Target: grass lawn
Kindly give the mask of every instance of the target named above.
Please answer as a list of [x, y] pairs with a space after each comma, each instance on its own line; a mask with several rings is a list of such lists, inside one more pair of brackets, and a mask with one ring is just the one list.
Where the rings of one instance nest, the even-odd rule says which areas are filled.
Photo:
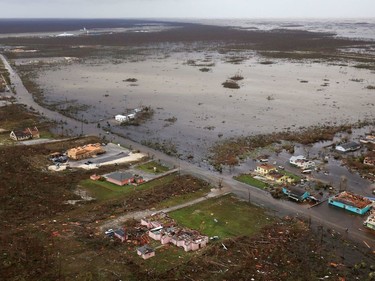
[[155, 241], [151, 239], [149, 245], [155, 249], [155, 257], [149, 258], [151, 259], [144, 260], [136, 254], [136, 247], [134, 247], [135, 250], [131, 252], [132, 257], [134, 262], [141, 267], [150, 270], [161, 273], [174, 268], [175, 267], [186, 262], [198, 253], [192, 252], [186, 252], [180, 247], [171, 244], [167, 244], [163, 246], [160, 243], [160, 241]]
[[178, 224], [200, 231], [201, 233], [209, 236], [213, 236], [217, 235], [221, 238], [231, 237], [241, 235], [251, 235], [259, 231], [264, 226], [272, 222], [272, 220], [266, 214], [264, 210], [260, 208], [239, 200], [229, 195], [218, 198], [213, 198], [192, 206], [188, 207], [169, 213], [170, 216], [176, 220]]
[[252, 177], [251, 175], [246, 174], [242, 174], [233, 178], [236, 180], [247, 184], [261, 189], [265, 189], [268, 185], [268, 184], [261, 181]]
[[11, 145], [16, 143], [10, 139], [9, 134], [10, 133], [3, 133], [1, 134], [0, 135], [0, 145]]
[[201, 190], [186, 194], [177, 196], [175, 196], [162, 202], [160, 202], [156, 208], [161, 209], [169, 207], [178, 205], [184, 203], [188, 201], [191, 201], [204, 196], [210, 192], [211, 186], [209, 186]]
[[151, 161], [146, 163], [138, 165], [136, 168], [143, 171], [148, 172], [146, 173], [158, 174], [166, 172], [170, 170], [169, 168], [159, 163], [154, 161]]
[[301, 177], [294, 174], [288, 171], [282, 170], [278, 170], [279, 173], [287, 176], [293, 179], [294, 179], [295, 182], [300, 182], [301, 178]]
[[118, 186], [114, 184], [104, 181], [94, 181], [90, 179], [83, 180], [79, 184], [80, 187], [82, 187], [89, 192], [90, 195], [100, 201], [128, 194], [140, 190], [149, 189], [172, 181], [177, 175], [176, 174], [172, 174], [161, 178], [156, 179], [138, 186], [126, 185], [122, 186]]

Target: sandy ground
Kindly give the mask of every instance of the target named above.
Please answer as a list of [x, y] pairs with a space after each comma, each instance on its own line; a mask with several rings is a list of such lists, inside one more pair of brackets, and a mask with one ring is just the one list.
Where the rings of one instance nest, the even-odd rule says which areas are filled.
[[[135, 108], [141, 105], [150, 105], [156, 110], [152, 120], [138, 127], [116, 127], [111, 129], [139, 142], [147, 140], [157, 142], [168, 140], [178, 145], [179, 153], [200, 158], [212, 144], [221, 138], [270, 132], [324, 123], [344, 123], [374, 117], [374, 90], [366, 89], [367, 85], [375, 85], [375, 75], [370, 70], [358, 69], [348, 66], [330, 65], [323, 63], [303, 63], [280, 61], [270, 65], [259, 64], [259, 57], [252, 56], [240, 64], [224, 63], [225, 56], [214, 53], [174, 53], [169, 57], [150, 58], [143, 61], [123, 61], [117, 64], [105, 62], [66, 65], [40, 73], [38, 81], [49, 101], [74, 101], [79, 104], [87, 104], [92, 107], [77, 115], [92, 122], [100, 122], [123, 112], [127, 108]], [[239, 72], [245, 79], [239, 82], [241, 88], [237, 90], [226, 89], [220, 84]], [[187, 65], [186, 61], [191, 58], [201, 63], [205, 58], [215, 64], [208, 73], [199, 72], [200, 67]], [[124, 79], [133, 77], [139, 80], [135, 83], [124, 82]], [[178, 120], [173, 124], [165, 120], [175, 116]]]
[[[71, 163], [65, 164], [61, 164], [60, 166], [52, 165], [49, 166], [48, 169], [54, 171], [65, 171], [68, 166], [76, 168], [81, 168], [87, 170], [97, 169], [99, 167], [103, 165], [108, 165], [119, 164], [135, 162], [140, 160], [145, 157], [146, 157], [146, 155], [142, 153], [131, 153], [127, 156], [123, 157], [110, 161], [102, 162], [99, 164], [95, 164], [97, 163], [87, 165], [85, 164], [72, 165]], [[91, 159], [86, 159], [89, 160]]]

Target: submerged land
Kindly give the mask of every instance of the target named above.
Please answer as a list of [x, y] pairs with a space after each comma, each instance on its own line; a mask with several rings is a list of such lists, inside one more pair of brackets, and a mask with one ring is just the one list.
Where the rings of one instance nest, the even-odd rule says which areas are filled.
[[[53, 21], [48, 24], [42, 20], [31, 24], [27, 21], [0, 21], [0, 49], [4, 57], [0, 65], [2, 79], [0, 116], [1, 226], [2, 256], [1, 275], [10, 280], [309, 280], [328, 278], [332, 280], [374, 280], [374, 232], [362, 227], [364, 217], [329, 207], [327, 201], [329, 197], [345, 190], [373, 198], [375, 167], [363, 164], [364, 158], [373, 159], [374, 143], [365, 143], [358, 151], [342, 154], [334, 150], [337, 144], [359, 140], [374, 133], [375, 42], [340, 38], [333, 34], [292, 30], [273, 30], [267, 31], [178, 22], [102, 20]], [[182, 227], [192, 229], [212, 238], [206, 247], [194, 252], [186, 252], [169, 244], [162, 246], [153, 240], [147, 241], [155, 250], [156, 256], [145, 260], [136, 255], [136, 248], [145, 242], [131, 238], [127, 244], [103, 233], [109, 229], [140, 230], [139, 219], [162, 210], [166, 212]], [[312, 195], [320, 196], [319, 202], [297, 203], [282, 197], [281, 186], [254, 173], [261, 161], [268, 161], [296, 183], [301, 182]], [[62, 155], [72, 147], [83, 146], [91, 143], [101, 143], [107, 155], [57, 165], [49, 159], [54, 152]], [[124, 170], [147, 181], [137, 186], [118, 186], [104, 180], [107, 174]], [[38, 126], [42, 140], [21, 142], [9, 139], [11, 130]], [[300, 154], [317, 163], [309, 175], [288, 163], [289, 157]], [[142, 111], [137, 118], [121, 124], [114, 119], [115, 115], [133, 113], [136, 109]], [[94, 174], [102, 177], [98, 182], [89, 178]], [[15, 82], [18, 74], [23, 83]]]

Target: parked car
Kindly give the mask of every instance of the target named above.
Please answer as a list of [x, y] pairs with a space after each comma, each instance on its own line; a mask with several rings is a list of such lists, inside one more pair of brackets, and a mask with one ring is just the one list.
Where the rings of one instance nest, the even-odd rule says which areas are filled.
[[114, 234], [114, 230], [113, 229], [109, 229], [105, 231], [105, 235], [109, 236], [113, 236]]

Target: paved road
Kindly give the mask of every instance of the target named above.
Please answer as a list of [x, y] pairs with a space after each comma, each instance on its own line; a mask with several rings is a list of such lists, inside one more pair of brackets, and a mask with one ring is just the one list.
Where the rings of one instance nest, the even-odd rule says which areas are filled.
[[[180, 168], [183, 173], [187, 173], [202, 179], [206, 180], [214, 185], [220, 181], [224, 187], [230, 190], [239, 197], [245, 200], [249, 200], [253, 203], [264, 207], [274, 211], [279, 215], [299, 215], [307, 218], [311, 218], [312, 223], [321, 224], [338, 231], [344, 233], [345, 229], [349, 229], [350, 237], [362, 243], [364, 241], [375, 251], [375, 235], [367, 231], [361, 229], [362, 217], [354, 217], [340, 210], [332, 210], [327, 207], [327, 204], [320, 204], [325, 206], [309, 209], [305, 208], [300, 205], [290, 201], [280, 200], [275, 200], [269, 193], [254, 187], [235, 181], [231, 175], [221, 175], [215, 172], [204, 169], [190, 163], [168, 156], [161, 152], [157, 151], [125, 138], [115, 135], [110, 135], [110, 140], [115, 143], [118, 143], [126, 147], [131, 147], [139, 150], [155, 158], [171, 163]], [[42, 115], [57, 122], [62, 121], [73, 131], [78, 135], [80, 134], [83, 126], [82, 122], [66, 117], [58, 113], [42, 107], [35, 102], [32, 96], [23, 85], [19, 76], [11, 67], [4, 56], [0, 54], [0, 57], [3, 61], [10, 74], [10, 78], [16, 90], [16, 97], [19, 103], [25, 104], [32, 107]], [[96, 135], [103, 134], [103, 129], [97, 128], [96, 124], [84, 124], [84, 132], [87, 134]]]

